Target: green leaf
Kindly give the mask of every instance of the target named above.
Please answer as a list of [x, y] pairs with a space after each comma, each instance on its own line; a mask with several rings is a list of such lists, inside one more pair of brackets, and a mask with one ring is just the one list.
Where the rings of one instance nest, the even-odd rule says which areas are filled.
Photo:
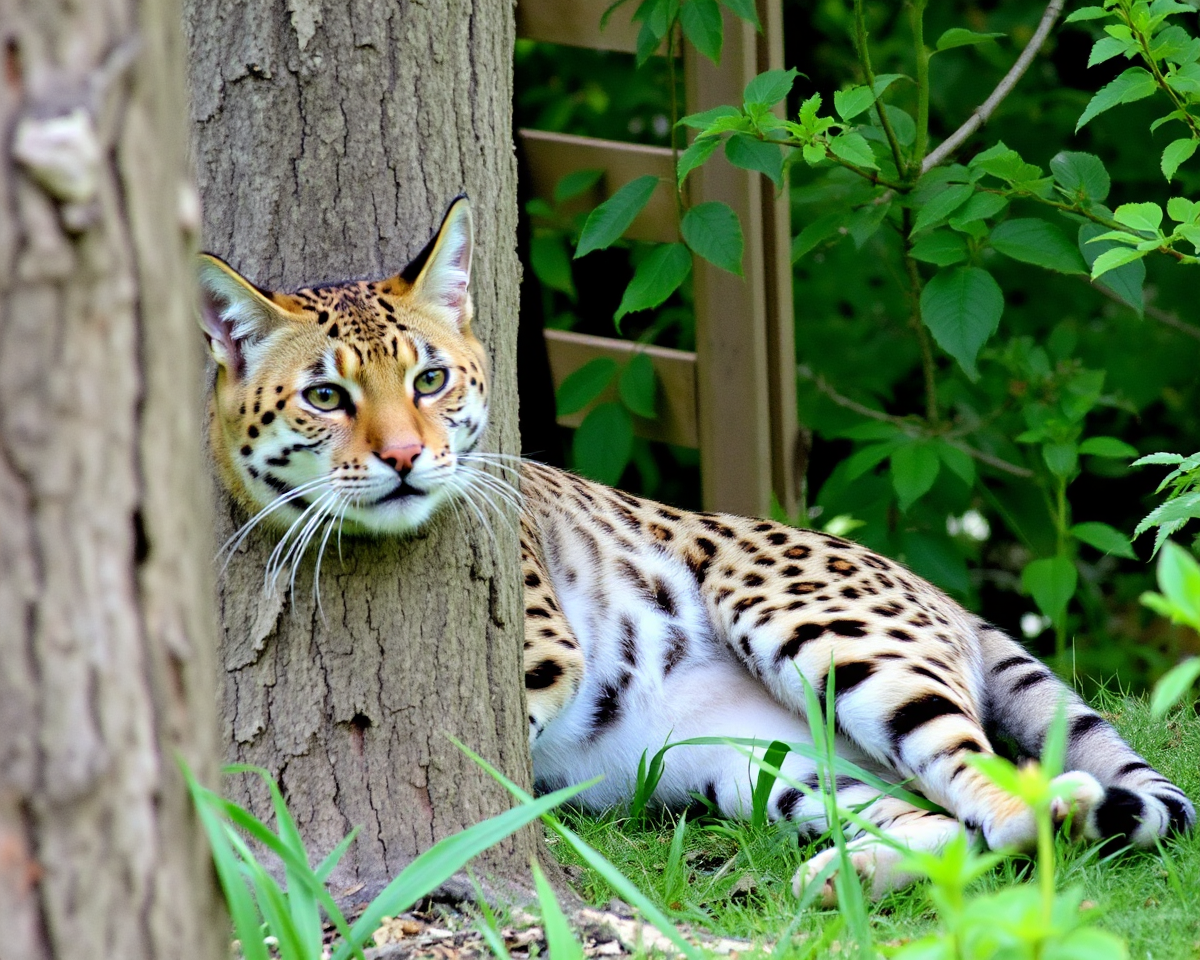
[[1161, 160], [1161, 170], [1168, 181], [1172, 180], [1180, 165], [1191, 157], [1195, 152], [1200, 142], [1190, 138], [1175, 140], [1164, 149]]
[[556, 392], [556, 407], [558, 416], [566, 416], [579, 411], [595, 400], [610, 383], [617, 369], [615, 361], [608, 357], [597, 357], [571, 373], [564, 380]]
[[888, 457], [903, 444], [899, 441], [890, 441], [882, 443], [873, 444], [859, 450], [854, 453], [843, 462], [842, 468], [847, 480], [853, 480], [871, 470]]
[[1079, 446], [1079, 453], [1090, 455], [1116, 459], [1136, 458], [1138, 454], [1137, 449], [1125, 442], [1113, 437], [1103, 436], [1096, 436], [1084, 440]]
[[940, 460], [934, 448], [928, 444], [909, 443], [896, 449], [891, 456], [891, 477], [901, 511], [905, 512], [932, 487], [940, 469]]
[[1083, 522], [1070, 527], [1071, 534], [1081, 541], [1107, 554], [1111, 554], [1128, 559], [1137, 559], [1128, 538], [1112, 526], [1099, 522]]
[[1008, 206], [1008, 198], [996, 194], [979, 192], [969, 198], [966, 204], [959, 208], [950, 219], [951, 226], [959, 230], [968, 224], [996, 216]]
[[800, 232], [793, 241], [791, 251], [791, 259], [794, 263], [817, 246], [834, 235], [847, 232], [843, 228], [844, 215], [841, 210], [825, 215], [806, 225]]
[[1043, 460], [1053, 475], [1060, 478], [1068, 478], [1074, 474], [1078, 466], [1078, 452], [1076, 446], [1072, 443], [1047, 443], [1042, 447]]
[[940, 223], [968, 201], [975, 191], [973, 184], [953, 184], [945, 187], [919, 209], [912, 232], [916, 234], [922, 230]]
[[725, 153], [728, 160], [734, 165], [741, 168], [760, 172], [768, 176], [778, 189], [783, 187], [783, 161], [780, 146], [766, 142], [745, 134], [735, 133], [726, 142]]
[[1162, 504], [1153, 510], [1139, 522], [1134, 532], [1135, 538], [1151, 527], [1179, 522], [1183, 522], [1200, 516], [1200, 491], [1195, 491], [1177, 497]]
[[1180, 613], [1180, 620], [1200, 630], [1200, 565], [1190, 552], [1172, 541], [1167, 541], [1161, 551], [1156, 573], [1159, 586], [1162, 592]]
[[544, 932], [549, 960], [583, 960], [584, 954], [582, 945], [576, 938], [551, 886], [535, 858], [531, 863], [536, 892], [541, 908]]
[[618, 240], [649, 201], [659, 182], [656, 176], [644, 175], [624, 185], [611, 197], [591, 212], [586, 221], [575, 254], [577, 259], [595, 250], [606, 248]]
[[721, 13], [716, 0], [687, 0], [680, 9], [679, 18], [685, 37], [695, 46], [697, 50], [715, 64], [719, 64], [721, 54], [723, 35], [723, 25]]
[[690, 271], [692, 262], [689, 250], [683, 243], [660, 244], [648, 255], [638, 263], [634, 275], [624, 293], [614, 319], [619, 322], [626, 314], [656, 307], [661, 304], [677, 290]]
[[749, 104], [761, 104], [767, 106], [772, 106], [783, 100], [791, 90], [799, 71], [792, 68], [787, 70], [768, 70], [755, 77], [746, 87], [744, 93], [744, 103]]
[[870, 238], [876, 233], [886, 217], [891, 205], [890, 201], [883, 203], [870, 203], [854, 212], [846, 222], [846, 227], [854, 242], [856, 249], [861, 249]]
[[966, 243], [960, 234], [947, 230], [937, 230], [923, 237], [912, 246], [909, 254], [915, 259], [941, 266], [947, 266], [967, 259], [968, 251]]
[[1057, 184], [1073, 196], [1102, 203], [1108, 195], [1111, 184], [1109, 175], [1102, 161], [1094, 155], [1081, 152], [1069, 152], [1063, 151], [1050, 160], [1050, 168]]
[[1129, 103], [1151, 96], [1156, 91], [1156, 84], [1152, 75], [1142, 67], [1130, 67], [1094, 95], [1076, 125], [1076, 132], [1096, 116], [1120, 104]]
[[964, 28], [949, 28], [938, 38], [936, 45], [936, 52], [964, 46], [976, 45], [992, 41], [1005, 35], [1001, 33], [977, 33]]
[[867, 140], [860, 134], [855, 131], [847, 131], [830, 139], [829, 148], [834, 155], [848, 162], [867, 169], [877, 169], [877, 164], [873, 153]]
[[1091, 278], [1094, 280], [1114, 269], [1143, 258], [1148, 252], [1129, 247], [1118, 247], [1107, 251], [1096, 258], [1092, 265]]
[[860, 85], [844, 90], [836, 91], [834, 95], [835, 110], [842, 119], [847, 121], [867, 110], [874, 102], [877, 95], [870, 87]]
[[761, 25], [757, 13], [754, 0], [721, 0], [722, 4], [739, 18], [748, 22], [761, 32]]
[[728, 104], [723, 104], [704, 111], [687, 115], [680, 119], [677, 124], [700, 130], [704, 130], [711, 126], [717, 120], [721, 119], [743, 117], [742, 111]]
[[966, 484], [969, 488], [973, 488], [976, 480], [976, 471], [974, 461], [968, 453], [945, 442], [941, 442], [936, 447], [937, 453], [945, 465]]
[[1114, 12], [1099, 6], [1093, 6], [1089, 7], [1085, 7], [1075, 11], [1065, 18], [1064, 23], [1069, 23], [1099, 19], [1115, 15]]
[[546, 287], [562, 292], [573, 300], [576, 296], [571, 267], [571, 262], [564, 238], [561, 234], [538, 234], [531, 238], [529, 252], [530, 266], [538, 280]]
[[744, 244], [743, 237], [736, 213], [725, 203], [718, 201], [710, 201], [693, 207], [685, 214], [681, 223], [681, 234], [692, 251], [719, 267], [742, 277], [741, 262]]
[[558, 181], [554, 190], [554, 203], [564, 203], [586, 192], [598, 183], [604, 174], [604, 169], [581, 169], [564, 174]]
[[1110, 37], [1100, 38], [1093, 46], [1087, 64], [1088, 68], [1108, 61], [1116, 56], [1137, 53], [1137, 45], [1132, 41], [1120, 38]]
[[[1144, 297], [1143, 288], [1146, 272], [1145, 265], [1140, 260], [1107, 271], [1099, 285], [1106, 287], [1137, 312], [1140, 317], [1144, 309]], [[1105, 232], [1102, 226], [1090, 223], [1080, 225], [1079, 236], [1079, 246], [1086, 263], [1091, 268], [1102, 253], [1116, 249], [1120, 246], [1112, 241], [1091, 242]]]
[[1151, 699], [1150, 707], [1152, 716], [1161, 717], [1179, 702], [1200, 677], [1200, 657], [1190, 657], [1172, 668], [1156, 683]]
[[977, 380], [976, 359], [981, 348], [996, 330], [1004, 308], [1003, 296], [998, 285], [987, 271], [976, 267], [955, 267], [938, 272], [926, 285], [921, 295], [921, 317], [942, 349], [955, 358], [970, 380]]
[[631, 458], [633, 442], [633, 423], [625, 407], [619, 403], [609, 402], [598, 405], [590, 411], [574, 434], [572, 447], [575, 468], [583, 475], [609, 486], [616, 486]]
[[993, 228], [990, 237], [991, 245], [998, 251], [1015, 260], [1036, 265], [1065, 274], [1087, 274], [1087, 266], [1076, 245], [1056, 226], [1044, 220], [1036, 218], [1018, 218], [1004, 221]]
[[1058, 556], [1032, 561], [1023, 571], [1021, 579], [1023, 589], [1030, 594], [1043, 614], [1056, 624], [1060, 623], [1069, 602], [1075, 592], [1077, 584], [1077, 571], [1071, 560], [1065, 557]]
[[690, 172], [704, 163], [712, 154], [721, 141], [719, 137], [698, 137], [679, 157], [677, 169], [677, 183], [682, 185], [686, 177]]
[[1119, 223], [1134, 230], [1157, 234], [1162, 223], [1163, 217], [1163, 210], [1157, 203], [1151, 202], [1121, 204], [1113, 213], [1113, 218]]
[[636, 415], [648, 419], [653, 419], [656, 415], [656, 402], [657, 380], [653, 364], [649, 356], [645, 352], [635, 354], [621, 372], [618, 382], [618, 392], [622, 401], [629, 410]]

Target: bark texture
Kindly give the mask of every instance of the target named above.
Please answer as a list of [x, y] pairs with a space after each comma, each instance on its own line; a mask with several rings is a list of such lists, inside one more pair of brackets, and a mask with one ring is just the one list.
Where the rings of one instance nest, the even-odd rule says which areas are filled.
[[195, 193], [187, 173], [183, 39], [175, 0], [0, 0], [4, 67], [0, 88], [0, 350], [0, 956], [30, 960], [60, 957], [221, 958], [229, 948], [206, 840], [194, 816], [176, 757], [210, 783], [216, 776], [215, 627], [212, 611], [211, 530], [197, 403], [202, 389], [202, 358], [194, 333], [191, 255], [197, 223]]
[[[264, 288], [289, 289], [319, 281], [394, 274], [422, 248], [452, 197], [466, 189], [472, 201], [477, 236], [472, 286], [478, 333], [493, 357], [490, 449], [517, 453], [515, 351], [519, 266], [515, 254], [515, 170], [511, 142], [513, 8], [507, 0], [378, 3], [367, 0], [187, 0], [195, 149], [204, 212], [204, 245]], [[410, 540], [348, 540], [325, 556], [320, 585], [323, 613], [315, 606], [310, 557], [290, 596], [263, 594], [263, 566], [277, 536], [257, 533], [232, 561], [220, 587], [227, 758], [263, 765], [279, 777], [311, 849], [322, 855], [356, 825], [364, 827], [332, 885], [336, 894], [365, 883], [362, 897], [373, 892], [434, 841], [511, 806], [511, 800], [453, 746], [446, 734], [457, 736], [527, 786], [530, 779], [521, 669], [522, 615], [516, 530], [503, 522], [467, 529], [444, 517]], [[481, 870], [500, 876], [526, 877], [537, 837], [531, 829], [491, 855]], [[269, 810], [266, 796], [249, 780], [231, 786], [231, 796], [263, 813]], [[224, 502], [221, 535], [243, 522]]]

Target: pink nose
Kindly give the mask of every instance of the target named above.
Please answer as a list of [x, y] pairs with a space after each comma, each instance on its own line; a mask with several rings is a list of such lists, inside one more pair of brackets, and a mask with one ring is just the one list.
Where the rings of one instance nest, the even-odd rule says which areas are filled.
[[378, 457], [398, 472], [406, 472], [411, 470], [414, 461], [424, 448], [420, 443], [412, 443], [394, 447], [379, 452]]

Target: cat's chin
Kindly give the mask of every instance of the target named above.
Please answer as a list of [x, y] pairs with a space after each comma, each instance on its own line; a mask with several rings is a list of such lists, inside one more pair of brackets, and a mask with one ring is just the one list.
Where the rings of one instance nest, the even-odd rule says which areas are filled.
[[414, 533], [427, 523], [445, 504], [449, 496], [449, 491], [436, 488], [427, 492], [415, 492], [387, 497], [372, 504], [347, 510], [345, 518], [345, 532], [367, 536], [396, 536]]

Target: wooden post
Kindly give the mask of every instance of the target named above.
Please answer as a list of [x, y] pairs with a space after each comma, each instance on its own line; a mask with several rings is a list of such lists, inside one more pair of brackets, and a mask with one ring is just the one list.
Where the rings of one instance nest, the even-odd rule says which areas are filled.
[[[760, 174], [735, 168], [718, 153], [691, 176], [691, 200], [696, 203], [718, 200], [727, 203], [738, 215], [745, 236], [744, 279], [739, 279], [697, 257], [694, 261], [696, 316], [698, 412], [703, 503], [709, 508], [751, 515], [768, 514], [772, 491], [789, 512], [795, 503], [794, 451], [796, 432], [794, 347], [786, 190], [776, 197], [771, 184]], [[778, 3], [760, 0], [758, 5], [767, 33], [761, 36], [752, 26], [725, 13], [725, 42], [720, 65], [715, 66], [688, 45], [684, 54], [688, 110], [695, 113], [724, 103], [741, 104], [744, 88], [760, 70], [783, 66]]]

